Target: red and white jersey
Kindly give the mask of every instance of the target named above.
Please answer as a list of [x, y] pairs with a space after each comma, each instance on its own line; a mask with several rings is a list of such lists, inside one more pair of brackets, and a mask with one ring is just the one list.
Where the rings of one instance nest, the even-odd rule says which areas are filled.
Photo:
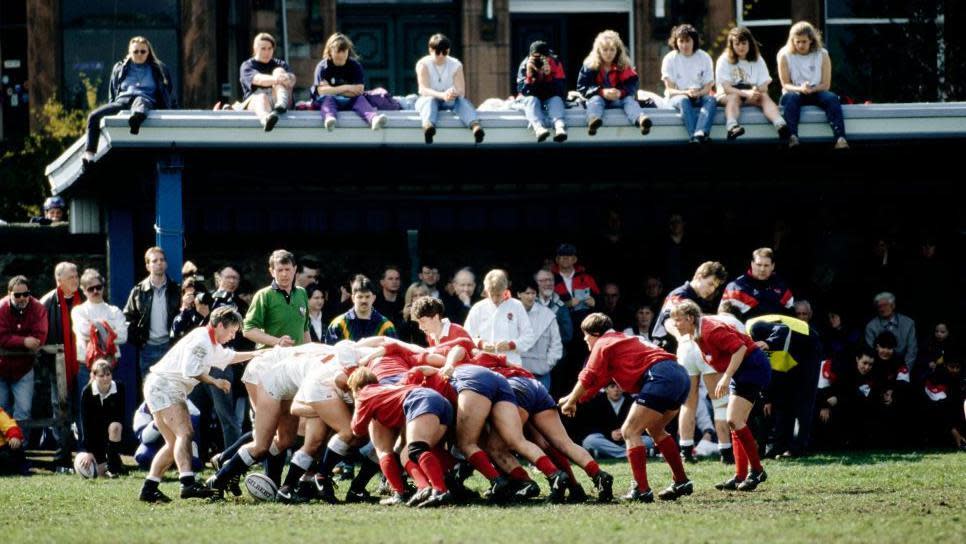
[[592, 399], [598, 391], [612, 381], [616, 382], [625, 392], [632, 393], [639, 391], [643, 383], [643, 378], [648, 369], [656, 363], [667, 360], [676, 361], [675, 356], [637, 336], [633, 336], [613, 331], [610, 331], [598, 338], [589, 356], [587, 364], [580, 373], [578, 378], [586, 391], [580, 402], [586, 402]]
[[943, 383], [934, 383], [930, 380], [926, 379], [924, 386], [924, 391], [928, 398], [932, 401], [938, 402], [947, 398], [947, 385]]
[[195, 328], [177, 342], [157, 363], [150, 368], [150, 373], [175, 384], [187, 394], [199, 383], [196, 377], [207, 374], [212, 367], [223, 369], [232, 361], [235, 355], [235, 351], [224, 347], [217, 343], [214, 329], [209, 326]]
[[748, 336], [721, 321], [706, 317], [701, 317], [698, 325], [698, 329], [694, 335], [697, 343], [705, 357], [706, 362], [718, 372], [723, 372], [728, 368], [732, 355], [739, 350], [741, 346], [745, 346], [748, 353], [758, 348], [755, 342]]
[[833, 369], [833, 364], [831, 359], [826, 359], [821, 362], [820, 366], [820, 370], [818, 378], [818, 389], [828, 389], [836, 381], [837, 377]]
[[447, 318], [441, 319], [442, 327], [438, 338], [430, 335], [425, 335], [429, 346], [435, 346], [461, 338], [472, 339], [468, 332], [461, 326], [452, 322]]

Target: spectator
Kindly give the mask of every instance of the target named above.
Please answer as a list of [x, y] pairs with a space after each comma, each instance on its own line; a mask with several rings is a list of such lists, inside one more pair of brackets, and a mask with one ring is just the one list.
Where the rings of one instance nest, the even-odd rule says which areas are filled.
[[401, 281], [401, 273], [399, 268], [393, 265], [389, 265], [383, 269], [382, 276], [379, 282], [380, 289], [373, 306], [378, 312], [394, 323], [403, 323], [402, 318], [402, 312], [404, 305], [404, 297], [400, 295]]
[[682, 215], [675, 213], [669, 216], [667, 234], [656, 244], [660, 251], [660, 256], [664, 264], [662, 274], [663, 282], [672, 285], [678, 285], [688, 279], [693, 268], [697, 266], [694, 244], [686, 229], [687, 224]]
[[45, 225], [49, 225], [54, 223], [66, 221], [66, 215], [67, 207], [63, 198], [59, 196], [52, 196], [45, 199], [42, 207], [44, 216], [35, 217], [31, 218], [30, 223]]
[[813, 316], [813, 310], [810, 302], [804, 299], [795, 302], [794, 307], [794, 313], [796, 318], [811, 325], [811, 323]]
[[951, 353], [945, 363], [929, 371], [924, 382], [923, 394], [924, 410], [924, 420], [929, 444], [941, 447], [951, 446], [960, 450], [966, 450], [966, 425], [964, 425], [964, 390], [966, 382], [961, 371], [962, 363], [958, 353]]
[[601, 293], [595, 280], [583, 267], [577, 264], [578, 259], [576, 247], [566, 242], [558, 247], [555, 260], [556, 264], [551, 270], [554, 274], [554, 289], [566, 306], [570, 308], [573, 322], [578, 323], [596, 307], [596, 297]]
[[100, 123], [102, 118], [130, 108], [131, 113], [128, 122], [131, 134], [138, 134], [142, 123], [151, 109], [174, 109], [178, 108], [173, 88], [173, 81], [167, 68], [157, 57], [150, 42], [144, 36], [134, 36], [129, 42], [127, 56], [113, 66], [108, 89], [108, 103], [92, 111], [87, 118], [87, 145], [82, 159], [85, 164], [92, 161], [97, 151], [100, 132]]
[[809, 22], [801, 21], [794, 24], [790, 29], [787, 44], [778, 52], [777, 59], [778, 70], [782, 88], [782, 96], [780, 101], [790, 133], [789, 148], [799, 144], [798, 130], [800, 112], [802, 105], [814, 105], [824, 109], [835, 140], [835, 149], [848, 149], [840, 98], [829, 91], [832, 69], [829, 54], [823, 47], [821, 34]]
[[519, 65], [516, 82], [518, 92], [523, 98], [524, 113], [538, 142], [544, 142], [550, 135], [549, 124], [554, 130], [554, 141], [560, 143], [567, 140], [565, 117], [566, 79], [563, 67], [546, 42], [537, 40], [531, 43], [528, 56]]
[[[910, 370], [897, 351], [897, 340], [894, 334], [888, 331], [884, 331], [875, 338], [872, 346], [875, 357], [874, 365], [878, 380], [882, 387], [880, 414], [888, 429], [901, 428], [910, 428], [913, 419], [911, 411], [913, 410]], [[909, 437], [901, 443], [891, 432], [880, 444], [891, 447], [901, 444], [911, 444]]]
[[716, 95], [718, 103], [726, 107], [726, 127], [728, 140], [733, 140], [744, 134], [745, 130], [738, 122], [742, 104], [759, 107], [778, 132], [780, 138], [783, 142], [788, 140], [789, 130], [776, 105], [769, 95], [768, 88], [772, 80], [766, 64], [759, 51], [759, 46], [750, 29], [746, 27], [735, 27], [729, 33], [725, 50], [717, 61], [715, 72], [717, 87]]
[[473, 338], [479, 348], [486, 352], [506, 355], [508, 364], [522, 365], [522, 354], [529, 350], [537, 339], [526, 310], [519, 300], [512, 298], [508, 289], [509, 281], [504, 270], [494, 269], [487, 273], [483, 281], [483, 294], [486, 296], [472, 307], [464, 324], [466, 330]]
[[622, 109], [630, 124], [639, 128], [642, 135], [648, 135], [653, 122], [642, 112], [636, 98], [639, 85], [639, 77], [632, 64], [626, 48], [618, 33], [612, 30], [605, 30], [596, 36], [592, 49], [584, 61], [577, 79], [577, 91], [586, 99], [588, 135], [594, 136], [603, 123], [603, 110], [618, 108]]
[[442, 292], [440, 291], [438, 283], [440, 279], [440, 275], [439, 270], [435, 264], [423, 264], [418, 276], [419, 282], [427, 288], [429, 297], [430, 296], [441, 299]]
[[144, 256], [145, 266], [150, 275], [132, 288], [123, 312], [128, 322], [128, 339], [139, 349], [139, 368], [142, 379], [147, 375], [151, 366], [159, 360], [167, 351], [171, 343], [170, 334], [172, 324], [181, 302], [179, 285], [167, 275], [167, 262], [164, 250], [156, 246], [147, 249]]
[[306, 260], [298, 262], [296, 279], [295, 284], [299, 287], [305, 288], [307, 286], [312, 283], [318, 283], [320, 279], [320, 264], [313, 260], [306, 259]]
[[196, 293], [194, 282], [190, 283], [186, 280], [182, 287], [181, 306], [178, 313], [172, 322], [170, 337], [173, 341], [180, 339], [193, 329], [201, 324], [204, 318], [196, 308], [196, 299], [199, 293]]
[[353, 307], [346, 313], [335, 318], [328, 326], [326, 338], [326, 343], [333, 345], [342, 340], [350, 340], [355, 341], [374, 336], [387, 336], [393, 338], [397, 337], [395, 326], [389, 319], [373, 308], [373, 301], [375, 296], [373, 283], [365, 276], [358, 273], [351, 282], [351, 291]]
[[822, 331], [822, 337], [825, 350], [825, 357], [830, 359], [837, 360], [843, 355], [855, 350], [861, 341], [862, 335], [860, 331], [846, 325], [840, 310], [834, 308], [826, 312], [827, 321], [826, 326]]
[[701, 50], [698, 31], [691, 24], [683, 24], [673, 28], [668, 43], [671, 50], [662, 60], [661, 77], [665, 84], [665, 95], [673, 108], [680, 110], [690, 143], [710, 143], [710, 134], [715, 114], [716, 102], [711, 93], [714, 85], [714, 69], [712, 59], [705, 51]]
[[652, 341], [651, 332], [655, 315], [653, 308], [650, 305], [646, 304], [639, 304], [635, 314], [635, 318], [634, 323], [623, 331], [626, 334], [639, 337], [644, 340], [650, 342]]
[[186, 260], [182, 266], [182, 276], [183, 280], [182, 285], [188, 285], [190, 279], [190, 285], [200, 290], [204, 290], [204, 277], [200, 272], [196, 264], [189, 260]]
[[[619, 386], [613, 382], [608, 385], [589, 402], [586, 410], [582, 415], [581, 419], [586, 422], [584, 430], [588, 431], [582, 442], [582, 446], [597, 459], [606, 458], [625, 459], [627, 455], [625, 443], [621, 430], [623, 424], [634, 401], [630, 395], [622, 392]], [[654, 445], [650, 437], [646, 435], [642, 437], [648, 451], [653, 451]]]
[[14, 418], [10, 417], [4, 409], [0, 406], [0, 476], [13, 474], [20, 475], [29, 475], [29, 467], [24, 456], [24, 443], [25, 439], [22, 431]]
[[103, 359], [111, 363], [112, 367], [116, 367], [120, 356], [120, 345], [126, 343], [128, 332], [126, 321], [121, 309], [105, 301], [105, 282], [103, 277], [96, 269], [86, 269], [81, 277], [80, 284], [88, 299], [82, 304], [74, 308], [71, 313], [74, 334], [77, 340], [77, 353], [83, 357], [83, 364], [79, 365], [77, 386], [81, 391], [91, 382], [90, 373], [91, 366], [95, 361]]
[[563, 349], [554, 312], [543, 306], [535, 303], [539, 289], [534, 279], [527, 279], [517, 291], [517, 295], [529, 318], [535, 340], [530, 348], [520, 353], [523, 367], [530, 372], [549, 390], [551, 385], [551, 379], [550, 372], [562, 357]]
[[918, 356], [918, 349], [915, 322], [907, 316], [896, 312], [896, 298], [891, 292], [883, 292], [876, 295], [874, 299], [876, 310], [878, 315], [867, 323], [865, 330], [865, 341], [870, 346], [874, 346], [874, 341], [884, 330], [893, 334], [897, 342], [895, 348], [898, 356], [904, 360], [909, 369], [913, 369]]
[[652, 275], [647, 275], [644, 280], [644, 292], [642, 297], [642, 302], [646, 303], [655, 308], [661, 308], [665, 298], [665, 294], [663, 282], [659, 277]]
[[927, 340], [923, 349], [920, 354], [920, 360], [915, 367], [925, 373], [927, 373], [944, 364], [946, 353], [951, 343], [949, 339], [949, 328], [947, 322], [939, 321], [934, 327], [932, 337]]
[[357, 114], [374, 130], [378, 130], [385, 126], [388, 118], [377, 111], [364, 94], [365, 77], [363, 67], [359, 62], [352, 41], [343, 33], [335, 33], [328, 38], [322, 52], [323, 57], [316, 67], [311, 95], [313, 102], [319, 106], [326, 130], [333, 131], [337, 122], [337, 112], [351, 109]]
[[427, 343], [426, 337], [415, 324], [416, 318], [412, 310], [415, 302], [420, 299], [426, 297], [431, 297], [429, 290], [422, 282], [416, 282], [409, 286], [404, 296], [404, 301], [403, 316], [405, 327], [400, 327], [397, 331], [402, 339], [406, 342], [426, 347]]
[[476, 289], [475, 275], [469, 267], [465, 267], [456, 272], [453, 278], [454, 292], [453, 296], [447, 297], [440, 299], [444, 304], [447, 318], [454, 323], [463, 323], [477, 296]]
[[482, 143], [485, 133], [479, 121], [475, 107], [465, 96], [465, 86], [463, 66], [460, 61], [450, 56], [451, 41], [442, 34], [435, 34], [429, 39], [428, 54], [418, 61], [415, 68], [418, 82], [419, 94], [415, 107], [421, 118], [426, 143], [431, 144], [436, 133], [436, 123], [439, 110], [452, 110], [456, 112], [464, 126], [471, 129], [476, 143]]
[[769, 248], [760, 248], [753, 251], [751, 264], [748, 271], [726, 286], [721, 300], [728, 300], [740, 310], [742, 319], [747, 320], [760, 315], [773, 314], [789, 314], [794, 305], [794, 298], [792, 293], [785, 283], [775, 272], [774, 252]]
[[286, 112], [292, 101], [292, 90], [296, 81], [294, 74], [286, 61], [279, 58], [274, 58], [276, 40], [269, 33], [258, 33], [253, 40], [253, 57], [244, 61], [239, 68], [243, 99], [238, 109], [254, 111], [265, 132], [271, 131], [279, 120], [279, 116]]
[[611, 281], [604, 284], [602, 296], [603, 302], [601, 312], [610, 317], [616, 328], [621, 329], [631, 324], [634, 319], [629, 308], [624, 304], [619, 286]]
[[272, 283], [257, 292], [245, 317], [243, 329], [245, 337], [256, 344], [260, 348], [275, 346], [285, 347], [299, 345], [310, 341], [308, 311], [308, 298], [305, 289], [294, 284], [296, 273], [296, 264], [294, 255], [286, 250], [278, 249], [269, 256], [269, 272], [273, 279]]
[[869, 347], [856, 345], [852, 352], [842, 354], [839, 359], [823, 361], [819, 377], [817, 401], [818, 413], [815, 431], [817, 442], [830, 450], [844, 446], [865, 447], [880, 439], [883, 434], [892, 431], [883, 425], [879, 412], [884, 384], [874, 371], [875, 355]]
[[573, 324], [568, 306], [562, 300], [559, 294], [555, 293], [554, 275], [549, 269], [541, 269], [533, 276], [539, 288], [538, 294], [536, 298], [536, 303], [546, 307], [555, 313], [562, 343], [565, 346], [571, 342], [574, 334]]
[[[74, 386], [79, 368], [79, 358], [72, 326], [72, 309], [81, 304], [81, 297], [78, 291], [79, 281], [77, 267], [74, 263], [60, 262], [55, 266], [54, 273], [56, 288], [45, 294], [40, 300], [46, 311], [48, 327], [48, 332], [45, 345], [52, 346], [62, 345], [64, 352], [64, 368], [68, 389], [65, 393], [68, 403], [66, 416], [79, 425], [79, 393]], [[72, 472], [71, 463], [71, 451], [73, 447], [73, 435], [61, 436], [58, 426], [54, 426], [52, 430], [59, 447], [54, 463], [56, 472]], [[47, 378], [50, 384], [50, 394], [53, 416], [59, 413], [58, 399], [56, 388], [55, 354], [42, 353], [41, 358], [41, 368], [48, 369], [51, 373]]]
[[312, 283], [305, 288], [308, 296], [309, 332], [311, 342], [324, 344], [327, 324], [323, 321], [323, 316], [322, 312], [326, 299], [326, 294], [325, 289], [316, 283]]
[[8, 284], [8, 296], [0, 302], [0, 350], [19, 352], [23, 351], [24, 355], [0, 355], [0, 409], [12, 413], [15, 420], [27, 420], [31, 418], [34, 392], [34, 366], [37, 352], [47, 339], [48, 331], [47, 315], [43, 305], [31, 295], [27, 278], [20, 275], [11, 278]]
[[84, 387], [81, 399], [81, 417], [83, 424], [83, 431], [80, 449], [93, 455], [97, 463], [107, 465], [105, 476], [113, 479], [126, 472], [120, 456], [123, 429], [124, 401], [124, 386], [112, 379], [112, 363], [105, 359], [99, 359], [91, 365], [92, 380]]

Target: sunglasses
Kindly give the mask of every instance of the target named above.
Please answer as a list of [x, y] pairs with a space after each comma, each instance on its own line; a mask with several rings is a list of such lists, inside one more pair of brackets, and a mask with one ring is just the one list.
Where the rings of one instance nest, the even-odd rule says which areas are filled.
[[13, 292], [12, 294], [14, 298], [27, 298], [31, 295], [30, 291], [19, 292]]
[[90, 292], [99, 292], [103, 290], [103, 285], [93, 285], [86, 288], [85, 287], [85, 291]]
[[132, 50], [131, 53], [140, 55], [141, 54], [146, 54], [149, 52], [145, 49], [139, 49], [135, 50]]

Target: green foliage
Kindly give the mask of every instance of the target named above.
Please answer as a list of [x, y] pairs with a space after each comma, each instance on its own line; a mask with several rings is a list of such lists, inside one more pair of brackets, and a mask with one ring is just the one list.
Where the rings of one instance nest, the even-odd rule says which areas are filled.
[[[729, 476], [730, 468], [711, 461], [686, 466], [696, 492], [674, 503], [549, 505], [535, 499], [530, 504], [508, 507], [481, 505], [446, 508], [430, 511], [372, 505], [306, 505], [256, 504], [247, 496], [217, 504], [178, 499], [173, 470], [160, 488], [174, 498], [172, 504], [151, 506], [136, 501], [143, 472], [114, 480], [83, 480], [79, 477], [47, 474], [26, 478], [0, 478], [0, 526], [4, 526], [4, 542], [387, 542], [538, 543], [659, 541], [664, 542], [962, 542], [962, 515], [966, 504], [966, 455], [959, 453], [862, 453], [816, 456], [798, 460], [765, 462], [770, 477], [755, 493], [717, 492], [712, 485]], [[649, 482], [658, 490], [670, 483], [670, 471], [660, 458], [648, 459]], [[615, 493], [622, 494], [632, 480], [626, 462], [615, 462], [602, 467], [615, 475]], [[575, 467], [579, 481], [590, 491], [589, 479]], [[468, 484], [482, 490], [485, 482], [475, 475]], [[533, 475], [546, 493], [545, 479]]]

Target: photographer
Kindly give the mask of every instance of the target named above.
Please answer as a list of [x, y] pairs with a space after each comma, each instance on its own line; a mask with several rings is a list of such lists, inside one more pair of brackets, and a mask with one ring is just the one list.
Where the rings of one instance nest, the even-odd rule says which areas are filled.
[[[519, 94], [523, 97], [524, 112], [539, 143], [544, 141], [551, 135], [548, 126], [551, 122], [554, 130], [554, 141], [559, 143], [567, 140], [567, 135], [564, 117], [566, 88], [566, 79], [562, 65], [553, 54], [546, 42], [536, 41], [530, 45], [530, 54], [522, 61], [518, 70], [517, 87]], [[550, 123], [546, 122], [549, 116]]]

